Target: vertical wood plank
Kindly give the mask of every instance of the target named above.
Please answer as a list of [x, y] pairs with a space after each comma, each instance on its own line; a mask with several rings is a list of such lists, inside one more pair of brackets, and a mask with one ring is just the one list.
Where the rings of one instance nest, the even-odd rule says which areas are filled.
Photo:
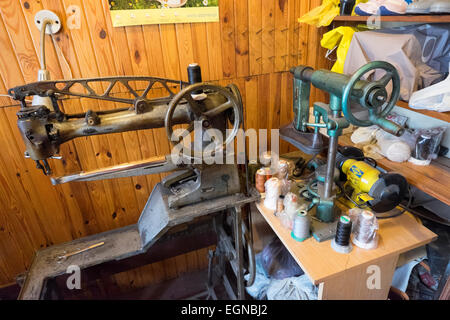
[[248, 14], [249, 34], [249, 71], [250, 75], [257, 75], [261, 74], [262, 70], [262, 0], [248, 0], [249, 16]]
[[211, 75], [209, 59], [210, 52], [210, 48], [208, 48], [207, 33], [207, 23], [194, 23], [191, 24], [193, 56], [193, 62], [197, 63], [200, 65], [202, 72], [202, 77], [203, 81], [207, 81], [212, 80], [213, 77]]
[[248, 7], [248, 2], [240, 0], [234, 0], [235, 32], [235, 41], [236, 63], [236, 77], [241, 77], [248, 76], [250, 72], [249, 69], [249, 35], [248, 14], [249, 16]]
[[274, 14], [275, 8], [275, 0], [265, 0], [262, 9], [262, 73], [269, 73], [274, 71], [275, 67], [275, 18]]
[[275, 67], [275, 72], [285, 71], [288, 58], [288, 33], [289, 29], [288, 8], [288, 4], [289, 0], [276, 0], [275, 3]]
[[174, 24], [166, 24], [164, 25], [160, 25], [160, 32], [162, 47], [162, 52], [163, 56], [164, 64], [166, 68], [166, 77], [173, 79], [180, 79], [180, 63], [178, 50], [176, 29]]
[[298, 62], [299, 41], [299, 24], [297, 20], [300, 14], [300, 1], [295, 1], [289, 0], [288, 5], [288, 17], [289, 23], [288, 21], [289, 26], [288, 35], [288, 52], [289, 56], [287, 61], [286, 70], [288, 70], [293, 67], [297, 66]]
[[192, 42], [193, 42], [192, 38], [192, 34], [191, 25], [186, 23], [187, 24], [176, 24], [176, 31], [177, 45], [180, 64], [181, 74], [181, 79], [188, 82], [187, 68], [191, 63], [195, 62], [193, 49]]
[[161, 77], [166, 77], [166, 67], [165, 63], [164, 54], [162, 48], [159, 26], [155, 25], [144, 25], [143, 28], [144, 39], [145, 45], [145, 49], [148, 55], [148, 59], [153, 63], [148, 64], [150, 68], [149, 73], [150, 76]]
[[210, 70], [210, 80], [215, 80], [222, 79], [223, 75], [223, 65], [222, 46], [221, 35], [220, 22], [215, 22], [206, 24], [207, 34], [207, 41], [208, 55]]
[[258, 114], [262, 111], [259, 109], [258, 98], [258, 77], [247, 77], [245, 83], [245, 93], [246, 99], [245, 110], [246, 110], [245, 114], [247, 115], [246, 120], [246, 128], [259, 129], [258, 122], [258, 118], [254, 116]]
[[223, 0], [219, 2], [220, 21], [221, 29], [222, 51], [223, 78], [234, 78], [236, 74], [235, 36], [234, 15], [234, 5], [233, 0]]
[[258, 107], [260, 111], [257, 113], [258, 117], [258, 129], [269, 129], [268, 122], [268, 116], [271, 107], [269, 102], [270, 96], [270, 73], [268, 74], [264, 74], [258, 77]]
[[[304, 23], [301, 23], [297, 22], [299, 26], [299, 49], [300, 53], [298, 57], [298, 65], [305, 65], [307, 62], [308, 40], [309, 32], [308, 25]], [[300, 17], [307, 13], [310, 9], [310, 2], [312, 1], [297, 1], [297, 4], [301, 7], [299, 8], [300, 12], [299, 18]]]
[[271, 73], [270, 76], [270, 84], [269, 91], [270, 93], [269, 102], [268, 129], [278, 129], [280, 126], [280, 119], [281, 105], [280, 107], [281, 99], [281, 79], [282, 81], [281, 73]]

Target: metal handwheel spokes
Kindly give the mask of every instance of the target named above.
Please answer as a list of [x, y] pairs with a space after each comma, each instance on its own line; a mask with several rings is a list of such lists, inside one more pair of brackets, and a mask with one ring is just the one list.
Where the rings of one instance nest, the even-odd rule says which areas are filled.
[[[380, 119], [385, 117], [392, 110], [399, 98], [400, 94], [400, 78], [397, 71], [393, 65], [387, 62], [381, 61], [376, 61], [358, 69], [347, 84], [342, 95], [342, 109], [345, 116], [350, 123], [357, 126], [367, 127], [377, 123]], [[367, 108], [369, 112], [369, 120], [362, 120], [355, 117], [350, 108], [350, 98], [353, 90], [356, 90], [357, 84], [363, 76], [371, 71], [378, 69], [382, 69], [387, 73], [380, 79], [367, 86], [362, 93], [357, 95], [362, 97], [363, 101], [360, 101], [361, 105]], [[388, 101], [387, 87], [390, 81], [392, 81], [392, 93]]]
[[[174, 146], [181, 142], [188, 135], [194, 131], [194, 121], [201, 121], [202, 130], [215, 129], [212, 126], [216, 117], [218, 117], [229, 110], [232, 110], [232, 126], [231, 132], [227, 132], [227, 136], [220, 145], [216, 145], [215, 150], [206, 152], [194, 150], [194, 156], [192, 156], [192, 150], [188, 147], [183, 148], [184, 152], [184, 157], [191, 160], [201, 158], [211, 158], [216, 154], [221, 152], [225, 149], [227, 145], [234, 141], [240, 127], [241, 121], [241, 111], [242, 107], [238, 99], [228, 88], [211, 84], [203, 83], [199, 83], [188, 86], [173, 97], [169, 105], [165, 119], [165, 124], [167, 136], [171, 144]], [[193, 120], [189, 125], [185, 132], [178, 139], [173, 139], [174, 132], [172, 119], [176, 109], [179, 105], [187, 102], [193, 115]], [[212, 102], [217, 104], [217, 106], [211, 106], [211, 103], [206, 103], [205, 97], [198, 92], [208, 92], [208, 98], [215, 94], [215, 101]]]

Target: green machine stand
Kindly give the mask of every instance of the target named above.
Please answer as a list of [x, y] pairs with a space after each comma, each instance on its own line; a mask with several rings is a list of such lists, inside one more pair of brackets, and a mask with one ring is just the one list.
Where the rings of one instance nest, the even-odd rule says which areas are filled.
[[[362, 127], [377, 125], [386, 131], [398, 136], [404, 133], [404, 128], [390, 121], [385, 118], [395, 105], [399, 98], [400, 92], [400, 80], [397, 70], [389, 63], [381, 61], [374, 61], [363, 66], [351, 76], [332, 72], [327, 70], [315, 70], [307, 66], [299, 66], [290, 70], [294, 75], [294, 121], [280, 129], [280, 136], [307, 154], [316, 154], [322, 151], [323, 145], [319, 129], [326, 128], [329, 140], [327, 164], [316, 172], [317, 191], [311, 192], [314, 196], [311, 206], [316, 206], [316, 218], [324, 222], [330, 222], [334, 220], [337, 209], [335, 203], [336, 194], [334, 186], [336, 156], [339, 136], [342, 135], [343, 129], [351, 124]], [[311, 84], [317, 88], [330, 93], [330, 104], [315, 102], [313, 108], [314, 122], [310, 123], [310, 92]], [[363, 108], [368, 110], [368, 118], [363, 120], [355, 117], [350, 107], [352, 102], [357, 103]], [[376, 69], [384, 70], [385, 74], [378, 81], [370, 81], [365, 79], [371, 77]], [[392, 80], [392, 88], [390, 98], [388, 95], [387, 86]]]

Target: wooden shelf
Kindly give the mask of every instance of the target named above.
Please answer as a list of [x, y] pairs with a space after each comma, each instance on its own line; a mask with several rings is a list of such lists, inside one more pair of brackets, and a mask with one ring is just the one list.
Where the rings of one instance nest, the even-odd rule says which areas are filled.
[[[420, 166], [407, 162], [399, 163], [390, 161], [384, 157], [383, 159], [377, 160], [378, 165], [382, 168], [390, 172], [395, 172], [401, 174], [407, 179], [408, 183], [416, 187], [424, 192], [450, 206], [450, 189], [448, 186], [450, 179], [450, 168], [436, 161], [432, 161], [431, 165], [425, 166]], [[344, 135], [339, 138], [339, 144], [342, 145], [354, 146], [350, 139], [350, 135]]]
[[[450, 15], [400, 15], [398, 16], [380, 16], [381, 22], [412, 22], [433, 23], [450, 23]], [[333, 21], [348, 22], [366, 22], [369, 17], [367, 16], [337, 16]]]
[[448, 112], [440, 112], [427, 110], [417, 109], [410, 108], [407, 102], [402, 101], [398, 101], [396, 105], [399, 107], [415, 112], [434, 118], [448, 122], [450, 122], [450, 111]]

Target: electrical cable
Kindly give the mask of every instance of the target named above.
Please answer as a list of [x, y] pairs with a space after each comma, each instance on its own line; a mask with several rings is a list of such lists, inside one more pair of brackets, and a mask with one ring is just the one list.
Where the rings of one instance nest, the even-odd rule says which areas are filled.
[[42, 26], [40, 32], [40, 69], [42, 70], [46, 70], [46, 65], [45, 46], [45, 38], [47, 26], [52, 24], [53, 22], [52, 20], [46, 19], [42, 22]]
[[410, 186], [408, 184], [408, 191], [409, 197], [408, 202], [406, 206], [404, 206], [400, 204], [399, 206], [403, 208], [403, 210], [397, 213], [387, 216], [378, 216], [377, 214], [377, 219], [387, 219], [397, 217], [405, 213], [409, 208], [413, 197]]
[[[306, 190], [314, 197], [319, 197], [318, 193], [314, 191], [313, 191], [313, 185], [317, 183], [317, 179], [313, 179], [309, 181], [306, 186]], [[316, 190], [317, 190], [317, 186], [316, 188], [314, 188]]]
[[306, 189], [305, 189], [300, 192], [300, 196], [307, 201], [310, 202], [313, 200], [313, 195]]

